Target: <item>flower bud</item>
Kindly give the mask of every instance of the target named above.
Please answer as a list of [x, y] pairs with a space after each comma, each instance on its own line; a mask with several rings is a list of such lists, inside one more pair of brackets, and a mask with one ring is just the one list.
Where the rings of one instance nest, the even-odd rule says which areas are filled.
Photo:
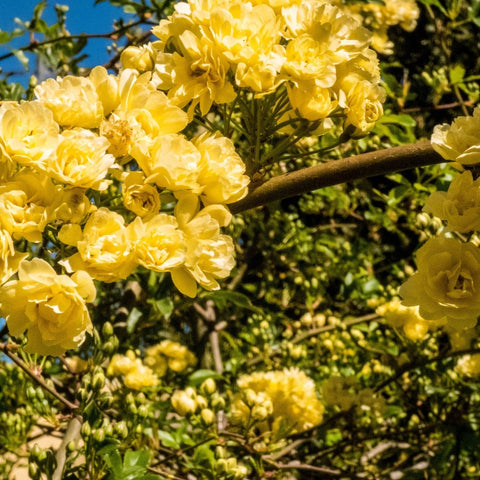
[[208, 396], [213, 394], [216, 390], [216, 385], [215, 381], [211, 378], [207, 378], [201, 385], [200, 388], [200, 392], [204, 395]]
[[215, 421], [215, 415], [213, 411], [209, 409], [207, 409], [203, 408], [200, 413], [202, 420], [207, 426], [212, 425]]

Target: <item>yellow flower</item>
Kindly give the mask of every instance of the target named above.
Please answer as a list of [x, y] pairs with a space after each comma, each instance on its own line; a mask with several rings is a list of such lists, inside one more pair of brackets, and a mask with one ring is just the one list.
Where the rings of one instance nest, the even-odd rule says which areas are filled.
[[165, 188], [173, 191], [184, 190], [189, 190], [195, 193], [201, 193], [201, 188], [198, 182], [198, 173], [201, 156], [197, 148], [188, 140], [183, 136], [176, 134], [164, 135], [155, 139], [150, 147], [149, 152], [144, 152], [139, 148], [135, 148], [133, 154], [139, 165], [147, 177], [146, 183], [155, 183], [161, 188]]
[[45, 174], [24, 169], [20, 171], [8, 182], [0, 186], [0, 227], [12, 235], [14, 239], [24, 238], [29, 242], [41, 242], [43, 229], [51, 219], [58, 200], [58, 191], [49, 178]]
[[451, 125], [445, 124], [435, 126], [431, 139], [432, 146], [444, 159], [455, 161], [461, 165], [474, 165], [480, 162], [480, 142], [478, 133], [480, 128], [480, 107], [476, 107], [472, 116], [465, 116], [457, 117]]
[[47, 163], [46, 169], [48, 174], [52, 177], [64, 183], [77, 187], [86, 189], [105, 190], [108, 186], [110, 182], [105, 179], [109, 168], [113, 165], [115, 158], [111, 155], [106, 153], [109, 143], [107, 139], [97, 135], [89, 130], [78, 128], [64, 131], [61, 135], [61, 139], [55, 154], [50, 157]]
[[365, 28], [351, 15], [347, 15], [333, 5], [319, 1], [303, 2], [299, 5], [293, 5], [282, 10], [282, 14], [286, 27], [285, 37], [292, 39], [306, 33], [319, 42], [325, 44], [322, 48], [324, 52], [328, 52], [328, 60], [335, 64], [339, 64], [352, 59], [368, 48], [371, 40], [371, 33]]
[[54, 218], [64, 223], [81, 223], [88, 214], [96, 210], [95, 206], [91, 204], [89, 199], [85, 194], [85, 190], [81, 188], [71, 187], [62, 189], [60, 193], [60, 197], [58, 201], [58, 205], [53, 213]]
[[480, 354], [476, 353], [478, 354], [466, 355], [460, 357], [455, 368], [455, 370], [462, 374], [466, 376], [473, 377], [480, 377]]
[[147, 217], [155, 214], [159, 212], [161, 205], [159, 194], [157, 188], [153, 185], [145, 183], [145, 178], [142, 172], [136, 171], [128, 173], [124, 180], [122, 188], [122, 196], [125, 207], [140, 217]]
[[47, 79], [35, 88], [35, 96], [52, 111], [55, 120], [59, 125], [67, 127], [97, 128], [104, 116], [103, 105], [99, 98], [94, 83], [88, 78], [69, 75], [63, 78], [53, 79]]
[[236, 94], [231, 83], [227, 80], [227, 73], [230, 67], [229, 63], [223, 58], [208, 39], [202, 36], [198, 36], [189, 30], [185, 30], [178, 38], [182, 55], [175, 53], [170, 57], [172, 62], [171, 75], [172, 88], [169, 89], [168, 96], [174, 104], [183, 107], [192, 101], [188, 111], [189, 117], [192, 118], [196, 105], [200, 105], [201, 115], [206, 115], [210, 109], [213, 102], [220, 104], [232, 102], [235, 98]]
[[168, 368], [176, 372], [181, 372], [185, 370], [190, 366], [195, 366], [197, 362], [195, 355], [186, 347], [176, 342], [169, 340], [165, 340], [160, 343], [146, 349], [145, 365], [146, 364], [161, 376], [165, 375], [168, 366]]
[[133, 69], [142, 72], [151, 71], [154, 66], [154, 61], [155, 53], [150, 42], [149, 44], [138, 46], [130, 46], [123, 50], [120, 57], [121, 64], [124, 69]]
[[123, 375], [123, 379], [126, 386], [131, 389], [140, 390], [143, 388], [154, 386], [158, 384], [158, 377], [150, 368], [144, 365], [140, 359], [136, 357], [134, 351], [128, 350], [126, 355], [116, 354], [112, 357], [107, 370], [108, 375], [118, 376]]
[[286, 48], [286, 60], [283, 66], [283, 70], [287, 75], [296, 80], [306, 81], [307, 80], [316, 80], [316, 84], [320, 87], [326, 88], [333, 86], [336, 80], [336, 69], [334, 64], [332, 55], [327, 49], [327, 45], [316, 40], [308, 34], [302, 34], [289, 42]]
[[458, 329], [471, 328], [477, 323], [477, 318], [480, 313], [480, 250], [471, 243], [463, 243], [454, 239], [441, 236], [430, 240], [417, 252], [417, 261], [418, 271], [401, 286], [400, 291], [404, 305], [411, 306], [419, 305], [419, 314], [426, 320], [439, 320], [445, 316], [448, 326]]
[[54, 120], [51, 111], [39, 102], [31, 101], [32, 102], [12, 103], [5, 103], [0, 106], [0, 152], [4, 162], [9, 160], [33, 167], [41, 167], [56, 149], [59, 133], [59, 126]]
[[454, 231], [461, 233], [466, 233], [480, 229], [480, 179], [474, 180], [471, 171], [465, 171], [452, 181], [447, 192], [435, 192], [430, 195], [425, 204], [424, 211], [433, 215], [447, 222], [448, 229]]
[[[269, 415], [268, 401], [271, 402], [272, 408], [271, 412], [272, 416], [271, 429], [272, 433], [279, 438], [283, 438], [285, 434], [300, 433], [321, 423], [323, 416], [324, 407], [317, 397], [313, 380], [305, 375], [305, 373], [295, 368], [291, 368], [282, 371], [258, 372], [240, 377], [237, 382], [241, 390], [252, 390], [254, 395], [247, 395], [244, 401], [247, 407], [252, 407], [249, 397], [254, 400], [253, 404], [258, 403], [265, 403], [265, 413]], [[269, 430], [269, 424], [259, 425], [262, 431]], [[267, 397], [258, 401], [255, 395], [263, 394]], [[263, 416], [262, 412], [256, 412], [259, 419]]]
[[132, 230], [126, 227], [122, 216], [102, 206], [90, 216], [82, 231], [79, 224], [69, 224], [62, 227], [58, 235], [59, 240], [65, 244], [75, 246], [79, 252], [59, 262], [69, 271], [85, 270], [95, 279], [107, 282], [112, 282], [127, 278], [137, 266], [134, 250], [135, 246], [135, 240], [132, 236]]
[[385, 93], [383, 89], [377, 85], [373, 84], [367, 80], [362, 80], [355, 84], [351, 89], [346, 92], [346, 99], [347, 125], [353, 125], [357, 129], [356, 134], [362, 135], [372, 128], [377, 120], [383, 115], [383, 103], [385, 99]]
[[430, 329], [432, 330], [445, 323], [444, 319], [433, 321], [427, 321], [420, 315], [418, 306], [408, 306], [402, 305], [400, 299], [395, 299], [378, 307], [376, 311], [377, 313], [385, 318], [386, 323], [395, 328], [402, 328], [407, 338], [414, 341], [424, 339]]
[[302, 81], [297, 82], [293, 86], [289, 85], [287, 86], [290, 103], [293, 109], [296, 110], [301, 117], [311, 121], [321, 120], [326, 118], [332, 111], [336, 109], [338, 102], [333, 98], [332, 91], [317, 84], [316, 80]]
[[161, 272], [168, 271], [179, 266], [184, 262], [185, 256], [185, 244], [183, 233], [177, 227], [177, 222], [174, 216], [163, 214], [158, 214], [143, 222], [139, 217], [127, 227], [135, 232], [133, 235], [136, 239], [135, 246], [135, 253], [138, 263], [149, 269]]
[[197, 401], [198, 397], [194, 389], [188, 386], [186, 390], [175, 390], [171, 398], [171, 402], [173, 407], [177, 412], [180, 416], [186, 416], [195, 413], [199, 406]]
[[88, 311], [85, 303], [94, 301], [96, 295], [96, 291], [92, 280], [86, 272], [80, 271], [69, 277], [65, 275], [57, 275], [53, 268], [43, 260], [35, 258], [31, 261], [22, 260], [19, 267], [18, 280], [8, 282], [0, 288], [0, 300], [1, 310], [6, 319], [10, 334], [14, 336], [19, 336], [27, 330], [28, 334], [27, 352], [45, 355], [60, 355], [68, 349], [75, 348], [84, 341], [86, 332], [90, 332], [92, 327]]
[[18, 271], [20, 262], [28, 256], [28, 253], [22, 253], [15, 250], [12, 238], [8, 232], [0, 229], [0, 286], [4, 283], [14, 274]]
[[194, 139], [193, 143], [200, 153], [201, 159], [199, 165], [198, 183], [202, 186], [202, 192], [201, 196], [202, 200], [205, 204], [228, 204], [239, 200], [247, 194], [248, 190], [249, 179], [245, 174], [245, 166], [240, 156], [236, 153], [234, 143], [229, 139], [222, 136], [218, 133], [214, 135], [207, 133]]
[[228, 225], [231, 219], [231, 215], [226, 208], [221, 205], [211, 205], [199, 211], [199, 201], [197, 196], [187, 194], [180, 197], [175, 209], [175, 215], [178, 221], [179, 225], [185, 236], [186, 250], [185, 262], [182, 266], [171, 271], [172, 279], [176, 287], [184, 294], [191, 297], [196, 295], [197, 283], [209, 290], [215, 290], [220, 288], [217, 279], [227, 277], [234, 265], [233, 253], [234, 247], [231, 237], [220, 233], [220, 227]]
[[120, 102], [119, 89], [119, 79], [114, 75], [109, 74], [105, 68], [100, 66], [96, 66], [91, 71], [88, 78], [94, 86], [100, 101], [103, 107], [103, 115], [107, 116], [116, 108], [117, 108]]
[[139, 75], [137, 71], [126, 69], [120, 73], [118, 80], [119, 96], [120, 103], [107, 120], [103, 121], [100, 127], [100, 133], [108, 139], [111, 145], [109, 151], [117, 157], [129, 155], [134, 145], [142, 144], [146, 148], [153, 139], [165, 134], [175, 133], [183, 129], [188, 123], [187, 114], [171, 103], [163, 92], [157, 91], [155, 87], [151, 82], [151, 73], [146, 73]]

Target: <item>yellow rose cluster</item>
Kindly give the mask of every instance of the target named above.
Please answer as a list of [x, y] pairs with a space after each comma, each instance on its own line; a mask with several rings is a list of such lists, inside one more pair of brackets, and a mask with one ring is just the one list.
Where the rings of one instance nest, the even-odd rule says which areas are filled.
[[[249, 179], [245, 174], [245, 167], [231, 140], [216, 133], [203, 133], [190, 139], [180, 133], [188, 124], [188, 115], [157, 89], [151, 73], [125, 68], [117, 75], [110, 74], [102, 67], [95, 67], [87, 77], [68, 76], [44, 81], [35, 88], [36, 100], [1, 103], [0, 109], [0, 252], [2, 260], [0, 274], [0, 308], [12, 334], [18, 336], [28, 331], [28, 349], [33, 352], [57, 355], [80, 344], [92, 326], [85, 302], [93, 302], [95, 295], [92, 279], [107, 282], [126, 279], [139, 265], [157, 272], [170, 272], [175, 284], [182, 293], [195, 297], [198, 284], [210, 290], [219, 288], [218, 280], [228, 276], [234, 264], [232, 239], [221, 231], [232, 219], [226, 205], [246, 196]], [[29, 250], [34, 255], [38, 248], [29, 244], [48, 242], [47, 238], [56, 239], [48, 262], [37, 259], [28, 262]], [[123, 207], [119, 209], [117, 197], [122, 199]], [[58, 275], [62, 268], [70, 275]], [[18, 271], [18, 280], [9, 281]], [[68, 253], [61, 258], [58, 249]]]
[[415, 29], [420, 12], [417, 4], [415, 0], [383, 0], [383, 2], [373, 3], [347, 3], [337, 0], [336, 3], [344, 9], [358, 17], [366, 27], [373, 32], [372, 43], [373, 48], [380, 53], [389, 54], [393, 53], [394, 44], [388, 37], [388, 28], [394, 26], [399, 25], [405, 30], [410, 32]]
[[235, 397], [232, 406], [232, 422], [248, 428], [254, 425], [264, 432], [271, 432], [274, 438], [283, 438], [284, 434], [300, 433], [321, 423], [323, 418], [324, 406], [317, 397], [314, 381], [295, 367], [281, 371], [259, 372], [239, 377], [238, 383], [241, 393]]
[[[165, 91], [172, 106], [187, 107], [190, 119], [198, 105], [202, 115], [206, 115], [214, 104], [228, 104], [233, 102], [242, 91], [251, 92], [257, 97], [269, 95], [281, 87], [286, 87], [291, 108], [290, 118], [300, 117], [312, 121], [323, 121], [333, 114], [346, 117], [345, 126], [352, 125], [358, 134], [367, 132], [383, 112], [384, 91], [379, 87], [380, 75], [376, 54], [370, 47], [372, 33], [361, 25], [361, 19], [355, 18], [346, 10], [323, 0], [286, 1], [260, 0], [191, 0], [175, 4], [175, 13], [152, 29], [159, 40], [143, 47], [129, 47], [123, 53], [121, 59], [124, 65], [146, 72], [153, 72], [152, 80], [159, 89]], [[149, 155], [155, 157], [156, 173], [165, 181], [158, 144]], [[230, 145], [219, 147], [229, 156]], [[189, 183], [190, 178], [182, 176]]]
[[434, 192], [427, 200], [424, 210], [445, 222], [445, 230], [437, 237], [431, 238], [419, 250], [417, 254], [418, 271], [402, 285], [400, 292], [405, 306], [418, 306], [421, 317], [428, 321], [437, 321], [445, 320], [447, 329], [470, 329], [476, 326], [480, 310], [480, 250], [474, 234], [480, 229], [480, 184], [478, 178], [478, 166], [480, 162], [480, 110], [477, 106], [472, 116], [458, 117], [451, 125], [447, 124], [436, 126], [431, 139], [433, 148], [447, 160], [454, 162], [454, 166], [462, 172], [451, 183], [447, 192]]

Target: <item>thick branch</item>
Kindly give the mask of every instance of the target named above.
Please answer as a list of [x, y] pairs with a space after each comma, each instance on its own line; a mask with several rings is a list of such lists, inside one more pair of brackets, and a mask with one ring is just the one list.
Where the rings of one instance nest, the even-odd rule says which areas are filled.
[[274, 177], [262, 183], [252, 183], [249, 194], [243, 199], [228, 206], [233, 214], [234, 214], [272, 202], [325, 187], [372, 176], [383, 175], [413, 168], [445, 162], [443, 158], [434, 151], [429, 141], [422, 141], [412, 145], [407, 145], [376, 151], [338, 160], [331, 160], [318, 165]]

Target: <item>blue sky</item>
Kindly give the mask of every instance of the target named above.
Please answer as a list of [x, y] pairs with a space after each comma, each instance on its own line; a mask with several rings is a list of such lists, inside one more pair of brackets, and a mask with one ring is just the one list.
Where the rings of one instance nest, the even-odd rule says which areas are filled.
[[[42, 17], [49, 25], [56, 22], [55, 4], [65, 5], [69, 7], [66, 25], [67, 29], [71, 34], [90, 33], [106, 33], [113, 30], [113, 20], [121, 17], [126, 20], [133, 18], [131, 14], [125, 14], [120, 7], [114, 7], [107, 2], [94, 6], [94, 0], [48, 0], [46, 8]], [[14, 18], [19, 18], [23, 21], [30, 20], [33, 15], [33, 11], [38, 1], [33, 0], [0, 0], [0, 30], [12, 31], [16, 26]], [[90, 39], [85, 51], [90, 57], [82, 62], [82, 66], [93, 66], [104, 63], [110, 59], [106, 49], [107, 41], [103, 39]], [[16, 58], [0, 61], [0, 66], [3, 71], [12, 71], [20, 73], [11, 79], [13, 80], [27, 82], [31, 72], [24, 73], [22, 66]], [[9, 52], [9, 45], [17, 48], [29, 44], [29, 39], [27, 35], [14, 40], [13, 44], [0, 45], [0, 56]], [[32, 72], [35, 66], [31, 64], [30, 68]], [[37, 38], [40, 42], [42, 37]]]

